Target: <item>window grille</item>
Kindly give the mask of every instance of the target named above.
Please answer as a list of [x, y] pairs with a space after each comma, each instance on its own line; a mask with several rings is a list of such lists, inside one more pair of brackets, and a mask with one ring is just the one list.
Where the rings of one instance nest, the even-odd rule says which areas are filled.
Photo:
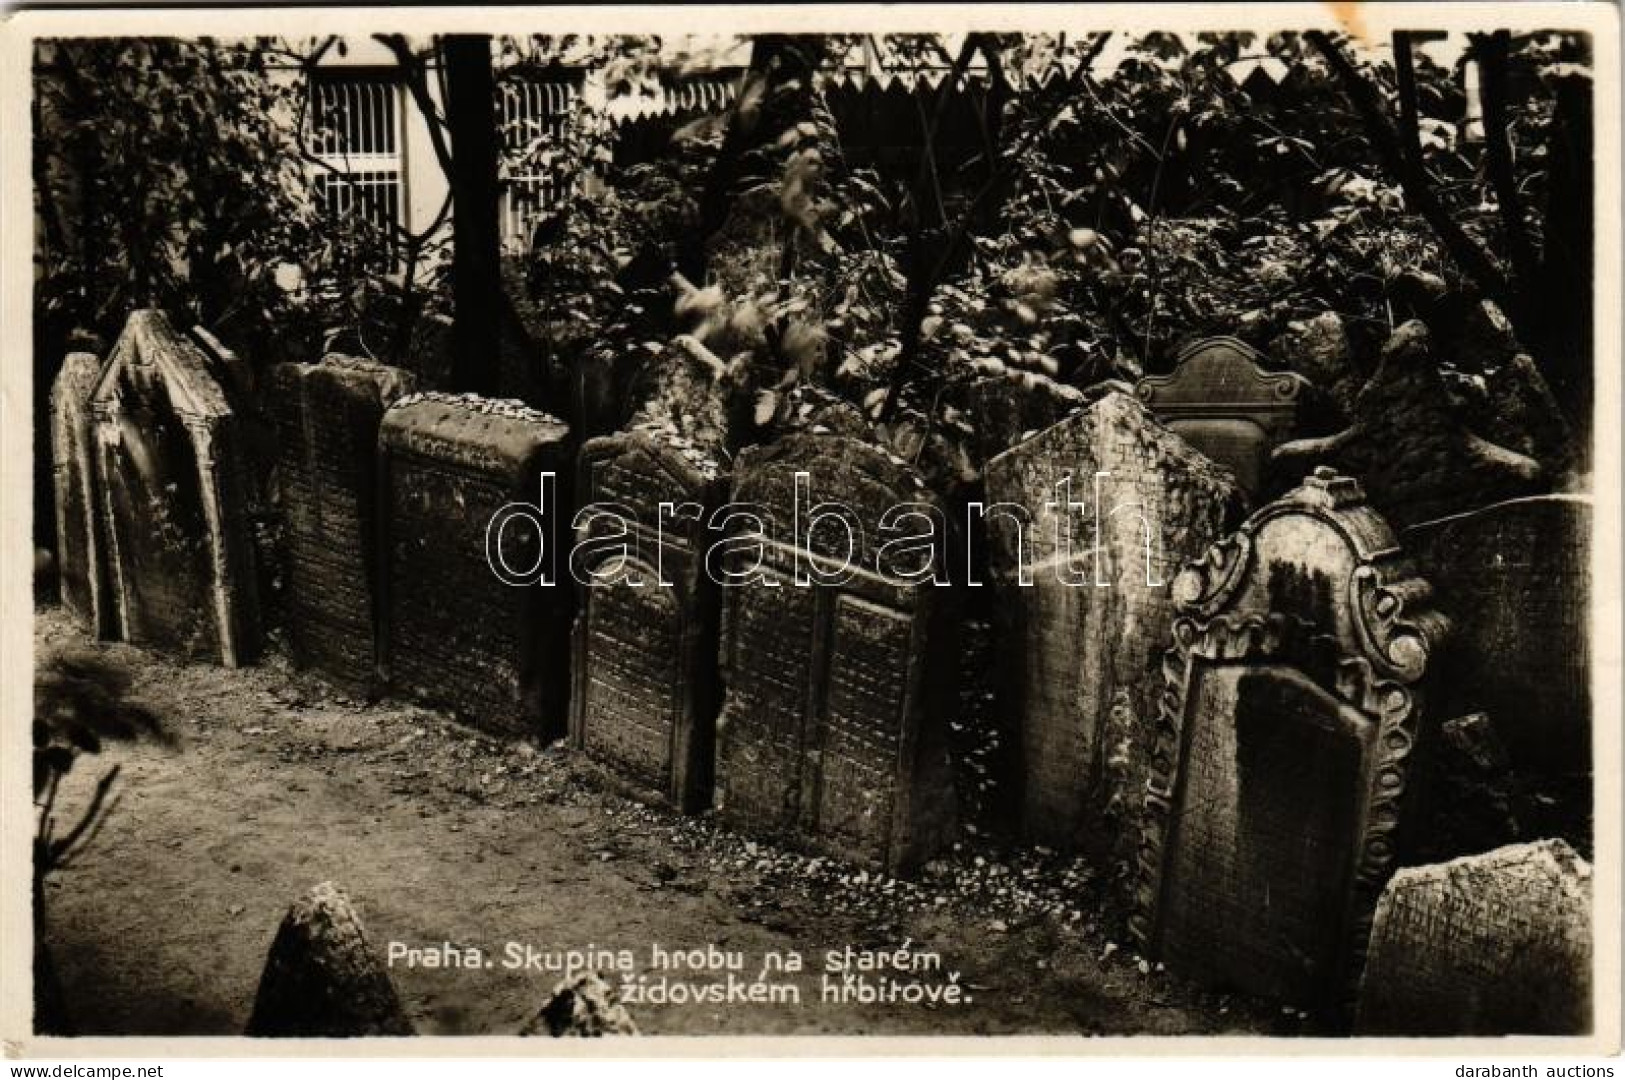
[[316, 173], [315, 188], [319, 206], [333, 220], [370, 222], [391, 238], [402, 219], [404, 187], [399, 83], [383, 78], [323, 77], [312, 82], [310, 104], [311, 152], [326, 165]]
[[530, 233], [539, 217], [562, 196], [553, 177], [537, 169], [531, 160], [535, 142], [544, 136], [561, 136], [571, 110], [580, 96], [579, 82], [556, 80], [526, 80], [504, 83], [499, 90], [499, 112], [505, 168], [501, 210], [502, 242], [511, 247], [528, 247]]

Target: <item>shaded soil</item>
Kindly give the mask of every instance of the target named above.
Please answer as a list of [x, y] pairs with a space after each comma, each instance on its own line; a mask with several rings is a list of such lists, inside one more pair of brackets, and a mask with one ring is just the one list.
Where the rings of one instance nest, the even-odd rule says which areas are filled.
[[[102, 770], [119, 761], [121, 798], [88, 852], [48, 884], [45, 933], [80, 1034], [228, 1035], [242, 1032], [271, 939], [290, 901], [319, 881], [334, 880], [350, 892], [374, 945], [473, 946], [500, 961], [507, 941], [549, 950], [588, 947], [632, 950], [636, 973], [654, 975], [650, 946], [743, 953], [743, 979], [754, 979], [767, 952], [799, 953], [805, 970], [771, 977], [800, 986], [801, 1004], [628, 1004], [642, 1032], [660, 1034], [1308, 1034], [1313, 1022], [1299, 1014], [1196, 988], [1133, 955], [1105, 872], [1045, 853], [1004, 851], [974, 833], [907, 883], [750, 842], [708, 822], [650, 810], [605, 790], [566, 748], [497, 741], [411, 704], [348, 702], [275, 660], [239, 672], [171, 661], [127, 646], [89, 642], [58, 609], [46, 608], [36, 619], [37, 660], [91, 650], [133, 672], [133, 696], [160, 715], [173, 744], [119, 746], [80, 761], [62, 795], [65, 816], [81, 805]], [[498, 963], [486, 969], [393, 966], [391, 973], [418, 1031], [430, 1034], [512, 1034], [534, 1015], [561, 976], [558, 972], [510, 970]], [[819, 990], [827, 949], [894, 947], [906, 941], [940, 956], [942, 971], [918, 977], [941, 985], [955, 971], [969, 1001], [962, 1004], [824, 1002]], [[725, 975], [670, 973], [677, 980], [702, 984]]]

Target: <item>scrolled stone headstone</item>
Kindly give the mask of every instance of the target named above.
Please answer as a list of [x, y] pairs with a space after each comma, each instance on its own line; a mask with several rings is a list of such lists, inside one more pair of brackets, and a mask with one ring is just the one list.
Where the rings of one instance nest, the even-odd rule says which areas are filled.
[[1289, 495], [1264, 507], [1180, 575], [1173, 588], [1176, 610], [1146, 808], [1134, 933], [1145, 948], [1186, 974], [1280, 1001], [1343, 1008], [1351, 1001], [1375, 900], [1395, 865], [1423, 703], [1422, 679], [1450, 624], [1432, 607], [1431, 591], [1399, 549], [1389, 526], [1366, 502], [1358, 483], [1322, 468]]
[[199, 342], [176, 331], [165, 314], [155, 310], [134, 311], [99, 376], [93, 396], [99, 484], [107, 530], [109, 563], [121, 634], [132, 643], [185, 654], [206, 656], [230, 667], [252, 661], [260, 646], [260, 623], [253, 550], [247, 519], [247, 479], [242, 460], [238, 421], [215, 370], [225, 362], [210, 355]]
[[1356, 1016], [1356, 1032], [1365, 1035], [1445, 1037], [1584, 1034], [1591, 1030], [1592, 901], [1590, 865], [1559, 839], [1509, 846], [1447, 862], [1402, 869], [1387, 883], [1376, 908]]
[[1217, 337], [1198, 341], [1181, 352], [1171, 375], [1144, 377], [1136, 386], [1136, 392], [1167, 428], [1184, 438], [1209, 458], [1231, 469], [1243, 490], [1255, 495], [1262, 491], [1271, 450], [1294, 435], [1300, 399], [1309, 381], [1295, 373], [1264, 370], [1262, 354], [1235, 338]]
[[386, 969], [370, 945], [360, 919], [345, 892], [332, 882], [323, 882], [290, 906], [272, 942], [245, 1034], [252, 1037], [295, 1038], [334, 1038], [413, 1035], [414, 1031]]

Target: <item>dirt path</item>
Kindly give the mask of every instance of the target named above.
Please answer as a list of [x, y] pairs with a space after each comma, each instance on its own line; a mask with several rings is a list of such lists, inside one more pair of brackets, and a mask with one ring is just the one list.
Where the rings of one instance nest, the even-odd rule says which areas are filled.
[[[566, 750], [499, 743], [412, 705], [345, 703], [273, 663], [240, 672], [174, 663], [125, 646], [89, 644], [55, 609], [38, 613], [38, 656], [94, 649], [135, 672], [135, 695], [162, 717], [175, 745], [122, 747], [80, 762], [64, 800], [75, 807], [105, 766], [121, 761], [123, 798], [83, 860], [50, 883], [47, 932], [75, 1021], [85, 1034], [237, 1034], [246, 1021], [267, 947], [289, 901], [319, 880], [339, 881], [357, 902], [374, 945], [475, 946], [497, 964], [476, 970], [395, 966], [391, 973], [420, 1032], [439, 1034], [513, 1033], [536, 1011], [560, 976], [503, 967], [505, 942], [545, 950], [595, 946], [633, 951], [636, 972], [651, 975], [651, 945], [740, 952], [746, 981], [755, 977], [767, 952], [799, 953], [806, 970], [773, 978], [799, 985], [801, 1004], [629, 1004], [643, 1032], [664, 1034], [1307, 1033], [1304, 1019], [1195, 989], [1110, 945], [1122, 921], [1101, 912], [1101, 884], [1079, 865], [963, 849], [930, 866], [919, 884], [897, 882], [746, 842], [705, 822], [673, 818], [596, 790]], [[904, 940], [940, 955], [943, 970], [925, 979], [942, 985], [953, 970], [971, 1001], [961, 1005], [824, 1003], [819, 992], [825, 949], [893, 947]], [[678, 976], [702, 984], [725, 975]]]

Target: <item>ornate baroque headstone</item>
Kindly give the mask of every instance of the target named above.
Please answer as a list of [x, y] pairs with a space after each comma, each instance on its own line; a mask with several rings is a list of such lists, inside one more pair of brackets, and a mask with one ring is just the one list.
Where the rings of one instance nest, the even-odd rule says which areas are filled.
[[[384, 414], [379, 436], [382, 507], [379, 548], [384, 564], [379, 645], [380, 668], [388, 685], [420, 700], [456, 711], [478, 726], [499, 734], [545, 733], [564, 729], [568, 674], [569, 574], [557, 552], [568, 542], [568, 425], [517, 402], [439, 393], [420, 393], [401, 398]], [[503, 517], [499, 531], [502, 557], [518, 578], [535, 569], [553, 583], [508, 584], [488, 560], [487, 540], [499, 509], [519, 502], [533, 505], [529, 513]], [[543, 498], [542, 474], [552, 475], [552, 499]]]
[[190, 655], [208, 656], [230, 667], [252, 661], [260, 646], [259, 611], [237, 419], [216, 376], [221, 363], [191, 338], [177, 332], [162, 311], [134, 311], [99, 377], [93, 396], [99, 483], [105, 514], [113, 590], [123, 637], [133, 643]]
[[1308, 382], [1292, 372], [1266, 371], [1261, 365], [1264, 357], [1245, 343], [1230, 337], [1215, 337], [1196, 342], [1179, 355], [1174, 372], [1166, 376], [1148, 376], [1140, 380], [1135, 391], [1169, 429], [1180, 435], [1208, 457], [1232, 469], [1242, 489], [1254, 495], [1261, 491], [1271, 450], [1294, 435], [1300, 396]]
[[50, 407], [60, 590], [63, 606], [77, 622], [98, 638], [117, 638], [118, 630], [114, 599], [110, 591], [106, 544], [102, 519], [104, 508], [97, 485], [95, 440], [91, 400], [102, 364], [94, 355], [78, 352], [67, 355], [52, 388]]
[[1367, 505], [1358, 483], [1322, 468], [1286, 497], [1265, 507], [1181, 574], [1173, 589], [1177, 606], [1146, 812], [1134, 932], [1144, 947], [1189, 975], [1286, 1002], [1343, 1006], [1351, 1000], [1376, 899], [1395, 864], [1397, 839], [1422, 707], [1419, 682], [1448, 627], [1382, 518]]
[[334, 354], [317, 364], [282, 364], [273, 370], [272, 401], [278, 436], [278, 466], [286, 532], [289, 642], [295, 664], [317, 669], [341, 685], [364, 693], [375, 689], [377, 489], [378, 430], [385, 408], [414, 387], [412, 374], [372, 361]]
[[1399, 871], [1387, 885], [1375, 910], [1355, 1026], [1359, 1034], [1436, 1037], [1587, 1034], [1591, 1029], [1592, 902], [1590, 865], [1559, 839], [1502, 848], [1440, 864], [1412, 867]]
[[1031, 840], [1060, 848], [1133, 851], [1161, 682], [1161, 660], [1174, 614], [1169, 586], [1182, 565], [1205, 551], [1240, 515], [1240, 499], [1228, 474], [1157, 423], [1143, 405], [1125, 393], [1112, 393], [993, 459], [986, 469], [988, 561], [991, 584], [997, 591], [1003, 704], [1017, 718], [1022, 780], [1023, 833]]
[[[953, 788], [945, 735], [953, 706], [954, 629], [945, 588], [887, 573], [878, 554], [882, 516], [894, 505], [940, 506], [907, 464], [854, 437], [807, 431], [740, 455], [731, 503], [757, 508], [759, 522], [733, 521], [722, 557], [731, 571], [751, 576], [747, 584], [724, 584], [722, 664], [727, 695], [718, 728], [716, 802], [721, 819], [742, 831], [776, 838], [895, 872], [907, 870], [948, 838], [953, 824]], [[812, 581], [813, 568], [835, 574], [842, 564], [853, 567], [844, 584], [797, 584], [798, 568]], [[831, 520], [813, 520], [828, 503], [844, 504], [854, 517], [851, 534]], [[795, 507], [797, 475], [805, 476], [799, 531]]]

